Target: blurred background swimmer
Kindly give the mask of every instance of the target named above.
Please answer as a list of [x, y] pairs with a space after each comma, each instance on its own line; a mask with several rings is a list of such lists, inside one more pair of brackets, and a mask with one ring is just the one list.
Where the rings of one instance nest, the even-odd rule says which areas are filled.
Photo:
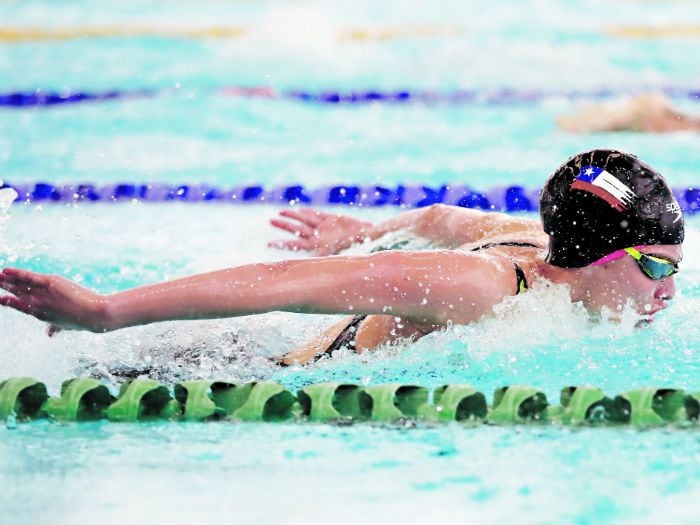
[[626, 97], [608, 101], [584, 104], [571, 114], [558, 117], [557, 124], [562, 130], [573, 133], [590, 133], [614, 131], [623, 131], [661, 133], [684, 131], [700, 131], [700, 117], [687, 115], [674, 108], [669, 100], [665, 95], [658, 93], [651, 93], [630, 97]]

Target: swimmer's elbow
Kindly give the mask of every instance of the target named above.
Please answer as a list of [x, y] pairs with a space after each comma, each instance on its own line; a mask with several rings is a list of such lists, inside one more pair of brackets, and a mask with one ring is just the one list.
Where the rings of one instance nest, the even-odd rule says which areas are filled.
[[416, 233], [433, 227], [437, 222], [438, 224], [448, 211], [450, 206], [444, 204], [436, 203], [422, 209], [419, 217], [416, 223]]

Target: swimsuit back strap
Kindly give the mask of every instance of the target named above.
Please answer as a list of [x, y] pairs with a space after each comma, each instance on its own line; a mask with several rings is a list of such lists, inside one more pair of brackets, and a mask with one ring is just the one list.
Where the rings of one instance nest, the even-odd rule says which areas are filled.
[[532, 243], [526, 242], [516, 242], [501, 242], [489, 243], [479, 246], [475, 248], [471, 249], [471, 251], [478, 251], [484, 249], [488, 249], [492, 247], [500, 246], [515, 247], [531, 247], [536, 248], [539, 246]]
[[521, 267], [516, 263], [514, 263], [516, 276], [516, 295], [520, 294], [528, 289], [528, 285], [525, 274]]
[[344, 346], [354, 346], [354, 341], [357, 330], [360, 324], [366, 319], [367, 315], [355, 315], [347, 326], [335, 340], [330, 344], [326, 350], [314, 358], [313, 362], [315, 362], [322, 358], [324, 355], [328, 355]]

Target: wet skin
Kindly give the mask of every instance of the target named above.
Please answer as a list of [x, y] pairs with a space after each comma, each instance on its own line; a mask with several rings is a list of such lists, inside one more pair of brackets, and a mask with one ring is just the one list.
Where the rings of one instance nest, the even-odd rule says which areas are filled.
[[[580, 299], [590, 312], [596, 312], [606, 308], [613, 312], [621, 311], [630, 300], [637, 314], [652, 320], [655, 313], [667, 307], [669, 301], [675, 296], [675, 279], [674, 275], [658, 280], [652, 280], [642, 272], [632, 257], [625, 256], [602, 265], [586, 268], [580, 288], [576, 289], [572, 288], [572, 299]], [[675, 264], [682, 260], [682, 245], [656, 245], [642, 247], [639, 251], [648, 255], [653, 255], [667, 259]]]

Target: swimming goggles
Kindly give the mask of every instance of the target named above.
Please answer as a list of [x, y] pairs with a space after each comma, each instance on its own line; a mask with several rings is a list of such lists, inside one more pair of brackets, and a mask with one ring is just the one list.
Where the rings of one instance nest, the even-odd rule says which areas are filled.
[[600, 265], [620, 258], [627, 254], [633, 258], [643, 273], [652, 280], [659, 280], [672, 275], [679, 271], [677, 264], [670, 260], [661, 257], [645, 254], [638, 250], [639, 247], [631, 247], [616, 251], [592, 263], [591, 266]]
[[677, 264], [667, 259], [660, 257], [642, 253], [635, 248], [627, 248], [623, 250], [633, 258], [643, 273], [652, 280], [659, 280], [672, 275], [679, 271]]

